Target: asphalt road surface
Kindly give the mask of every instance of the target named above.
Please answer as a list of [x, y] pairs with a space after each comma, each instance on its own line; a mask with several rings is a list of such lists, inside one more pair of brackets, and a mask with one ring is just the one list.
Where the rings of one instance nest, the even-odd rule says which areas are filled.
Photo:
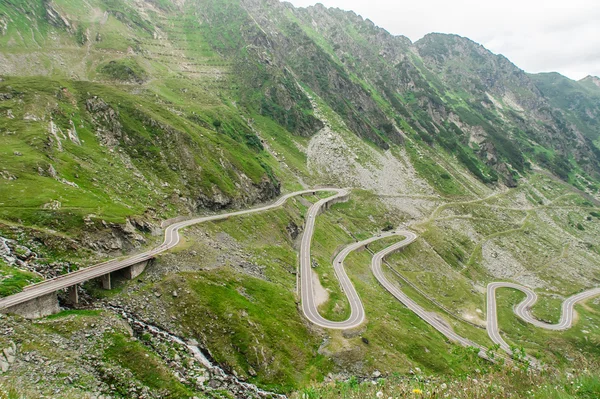
[[344, 248], [335, 258], [333, 265], [342, 290], [346, 296], [350, 305], [351, 313], [348, 319], [340, 322], [327, 320], [319, 314], [314, 295], [311, 267], [311, 243], [317, 217], [325, 203], [335, 198], [348, 195], [341, 191], [335, 196], [324, 199], [314, 204], [309, 208], [306, 219], [306, 224], [300, 251], [301, 283], [302, 308], [305, 315], [311, 322], [322, 327], [332, 329], [351, 329], [359, 326], [365, 321], [365, 311], [359, 296], [344, 269], [344, 260], [350, 253], [378, 240], [396, 236], [405, 238], [372, 256], [372, 271], [381, 285], [397, 299], [426, 322], [449, 339], [465, 346], [475, 346], [485, 353], [485, 348], [455, 333], [448, 324], [437, 315], [424, 309], [400, 290], [385, 277], [382, 268], [383, 259], [388, 255], [405, 247], [417, 239], [417, 235], [409, 231], [399, 231], [385, 232], [366, 240], [354, 243]]
[[[350, 253], [380, 239], [401, 235], [404, 239], [384, 249], [373, 256], [371, 266], [373, 274], [382, 286], [399, 301], [451, 341], [467, 346], [478, 348], [481, 356], [487, 357], [487, 348], [480, 345], [455, 333], [447, 322], [434, 312], [429, 312], [419, 305], [386, 278], [382, 266], [384, 258], [392, 253], [405, 247], [417, 239], [417, 235], [409, 231], [395, 231], [381, 234], [366, 240], [354, 243], [344, 248], [336, 257], [334, 261], [334, 269], [342, 290], [348, 299], [351, 309], [351, 315], [347, 320], [339, 322], [327, 320], [320, 315], [317, 308], [312, 284], [311, 261], [310, 247], [315, 225], [316, 218], [324, 204], [330, 200], [347, 193], [338, 192], [336, 196], [324, 199], [312, 205], [308, 212], [307, 223], [302, 242], [300, 255], [301, 261], [301, 282], [302, 308], [305, 315], [311, 322], [322, 327], [332, 329], [349, 329], [359, 327], [365, 320], [365, 311], [359, 296], [344, 269], [343, 262]], [[487, 316], [488, 314], [487, 330], [492, 341], [508, 354], [512, 354], [510, 347], [501, 337], [499, 333], [495, 295], [495, 289], [500, 288], [514, 288], [526, 293], [527, 298], [514, 309], [515, 313], [524, 320], [538, 327], [553, 330], [564, 330], [570, 328], [573, 322], [574, 305], [579, 302], [600, 295], [600, 288], [590, 290], [570, 297], [563, 303], [561, 319], [558, 324], [547, 324], [536, 319], [530, 314], [530, 309], [537, 300], [537, 296], [531, 289], [512, 283], [495, 282], [488, 285]], [[528, 358], [534, 367], [538, 364], [534, 359]]]

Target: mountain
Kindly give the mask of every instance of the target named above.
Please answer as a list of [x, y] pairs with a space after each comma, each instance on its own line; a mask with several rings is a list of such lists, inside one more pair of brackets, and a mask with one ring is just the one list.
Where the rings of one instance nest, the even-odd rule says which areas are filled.
[[557, 73], [532, 75], [532, 77], [544, 95], [550, 102], [555, 107], [559, 109], [565, 114], [565, 118], [574, 125], [591, 140], [595, 141], [599, 139], [597, 119], [599, 115], [600, 101], [600, 91], [591, 77], [578, 82], [569, 79]]
[[[462, 36], [432, 33], [415, 42], [389, 33], [358, 14], [320, 5], [302, 8], [276, 0], [5, 0], [0, 3], [0, 297], [16, 293], [29, 284], [160, 245], [165, 221], [248, 208], [297, 190], [319, 186], [352, 187], [349, 202], [333, 206], [317, 218], [311, 257], [324, 318], [343, 321], [351, 312], [331, 261], [343, 247], [402, 225], [419, 234], [419, 239], [388, 259], [390, 280], [460, 335], [488, 347], [485, 288], [492, 281], [511, 281], [537, 290], [541, 302], [531, 310], [536, 318], [556, 323], [562, 299], [596, 286], [600, 275], [600, 123], [600, 79], [591, 76], [577, 82], [556, 73], [528, 74], [507, 59]], [[110, 397], [214, 397], [247, 395], [249, 384], [297, 397], [336, 397], [342, 392], [371, 392], [358, 381], [388, 378], [373, 386], [387, 393], [424, 389], [423, 381], [451, 387], [448, 396], [463, 397], [481, 389], [482, 395], [528, 397], [528, 389], [545, 398], [544, 386], [561, 385], [562, 393], [573, 393], [564, 373], [576, 370], [577, 385], [593, 387], [600, 319], [597, 299], [577, 308], [580, 316], [572, 329], [560, 334], [530, 327], [508, 313], [521, 295], [504, 289], [498, 298], [503, 336], [548, 366], [548, 376], [492, 365], [449, 341], [382, 289], [370, 273], [368, 250], [349, 255], [345, 267], [367, 310], [365, 325], [349, 331], [326, 330], [309, 323], [299, 307], [297, 256], [307, 208], [325, 196], [318, 193], [291, 200], [280, 209], [207, 223], [184, 230], [180, 246], [156, 258], [143, 275], [129, 282], [115, 275], [115, 289], [104, 291], [93, 280], [80, 286], [81, 304], [73, 306], [64, 292], [58, 298], [65, 311], [34, 322], [10, 315], [0, 317], [0, 348], [19, 353], [0, 375], [0, 382], [21, 396]], [[199, 347], [206, 359], [200, 363], [188, 347]], [[380, 251], [388, 238], [367, 248]]]
[[[135, 82], [152, 81], [152, 85], [160, 85], [166, 70], [170, 79], [201, 78], [220, 73], [233, 76], [227, 97], [236, 98], [247, 111], [269, 117], [294, 134], [307, 137], [315, 133], [323, 126], [314, 116], [305, 89], [319, 97], [341, 117], [352, 132], [384, 149], [402, 142], [403, 134], [413, 134], [427, 141], [436, 141], [459, 157], [463, 165], [487, 184], [500, 180], [514, 187], [516, 177], [535, 163], [542, 163], [563, 178], [580, 168], [592, 177], [598, 174], [597, 148], [585, 139], [594, 133], [582, 125], [573, 125], [555, 104], [550, 105], [532, 79], [502, 56], [496, 56], [469, 39], [432, 33], [413, 45], [408, 39], [394, 36], [353, 14], [318, 6], [299, 10], [280, 2], [209, 2], [156, 6], [151, 12], [108, 1], [105, 12], [88, 4], [88, 11], [96, 19], [78, 22], [76, 10], [63, 9], [51, 2], [32, 12], [41, 18], [35, 22], [46, 47], [70, 48], [59, 56], [37, 51], [28, 55], [28, 65], [47, 65], [36, 73], [91, 79]], [[21, 75], [33, 73], [22, 68], [23, 52], [12, 53], [12, 49], [38, 46], [35, 35], [30, 39], [19, 31], [17, 16], [6, 24], [4, 73]], [[112, 16], [126, 36], [116, 41], [106, 27]], [[72, 42], [66, 46], [61, 40], [43, 37], [43, 32], [51, 27]], [[536, 145], [548, 149], [554, 154], [550, 161], [536, 159]], [[196, 21], [177, 20], [179, 15], [196, 16]], [[5, 20], [14, 12], [30, 11], [7, 8]], [[202, 33], [189, 39], [195, 28]], [[67, 57], [85, 61], [68, 62]], [[473, 128], [482, 134], [472, 134]]]
[[579, 81], [582, 84], [595, 90], [596, 90], [596, 87], [600, 87], [600, 78], [599, 78], [595, 76], [588, 75], [587, 77]]

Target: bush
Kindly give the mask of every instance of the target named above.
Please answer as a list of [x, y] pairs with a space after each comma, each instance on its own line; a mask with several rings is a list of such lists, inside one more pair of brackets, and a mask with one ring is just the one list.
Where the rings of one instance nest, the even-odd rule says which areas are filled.
[[80, 25], [79, 25], [76, 30], [75, 35], [76, 40], [79, 45], [84, 45], [87, 41], [87, 37], [85, 32], [82, 26]]
[[118, 81], [142, 83], [147, 79], [147, 73], [134, 59], [124, 59], [120, 60], [110, 61], [109, 63], [105, 64], [99, 68], [99, 72], [107, 77]]
[[259, 152], [265, 149], [261, 141], [256, 135], [252, 134], [246, 134], [246, 144], [251, 148]]
[[572, 171], [572, 166], [568, 159], [564, 157], [560, 156], [556, 156], [552, 165], [551, 168], [554, 173], [563, 180], [568, 181], [570, 172]]

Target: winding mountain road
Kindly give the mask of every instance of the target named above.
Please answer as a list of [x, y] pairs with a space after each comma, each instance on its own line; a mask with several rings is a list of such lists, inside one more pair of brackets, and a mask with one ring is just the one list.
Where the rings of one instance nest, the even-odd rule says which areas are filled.
[[[435, 313], [427, 311], [404, 293], [394, 284], [387, 279], [383, 271], [382, 265], [385, 257], [405, 247], [417, 239], [417, 235], [410, 231], [395, 231], [381, 234], [366, 240], [354, 243], [344, 248], [334, 259], [333, 266], [341, 287], [350, 304], [351, 314], [347, 320], [339, 322], [327, 320], [319, 314], [315, 299], [312, 276], [310, 247], [317, 216], [325, 204], [333, 199], [347, 195], [339, 193], [336, 196], [321, 200], [310, 207], [307, 216], [307, 221], [300, 252], [302, 308], [305, 315], [311, 322], [322, 327], [332, 329], [349, 329], [359, 327], [365, 321], [365, 311], [359, 296], [344, 269], [344, 260], [353, 251], [363, 248], [369, 244], [381, 239], [396, 236], [405, 238], [373, 255], [371, 266], [372, 272], [381, 285], [400, 302], [439, 332], [452, 341], [462, 345], [478, 348], [481, 356], [487, 357], [487, 348], [457, 334], [445, 320]], [[574, 295], [563, 302], [561, 318], [559, 324], [549, 324], [538, 320], [531, 315], [530, 310], [537, 300], [537, 295], [531, 289], [513, 283], [495, 282], [488, 285], [487, 294], [487, 332], [492, 341], [508, 354], [512, 354], [510, 346], [502, 339], [498, 325], [495, 293], [497, 288], [510, 288], [520, 290], [527, 295], [526, 299], [516, 306], [514, 311], [521, 319], [538, 327], [553, 330], [565, 330], [572, 326], [574, 314], [574, 305], [579, 302], [600, 295], [600, 287]], [[528, 358], [534, 367], [538, 365], [535, 359]]]
[[[350, 253], [378, 240], [395, 236], [404, 237], [401, 241], [394, 243], [373, 256], [371, 266], [374, 276], [382, 286], [399, 301], [451, 341], [464, 345], [478, 348], [483, 357], [486, 353], [486, 348], [463, 337], [454, 332], [449, 324], [438, 315], [424, 309], [386, 278], [382, 266], [385, 257], [405, 247], [417, 239], [417, 234], [402, 230], [382, 233], [377, 236], [346, 246], [334, 259], [333, 266], [342, 290], [347, 297], [350, 305], [351, 313], [346, 321], [329, 321], [319, 314], [314, 292], [311, 265], [311, 244], [317, 217], [323, 209], [334, 203], [348, 200], [350, 192], [346, 189], [332, 188], [320, 188], [291, 193], [283, 196], [271, 204], [245, 210], [190, 219], [171, 224], [165, 230], [165, 237], [163, 243], [154, 249], [129, 257], [112, 260], [26, 287], [23, 292], [0, 299], [0, 311], [113, 272], [153, 258], [177, 245], [180, 241], [179, 231], [183, 228], [202, 223], [271, 210], [281, 206], [289, 199], [295, 196], [319, 192], [334, 192], [334, 195], [320, 200], [309, 207], [305, 219], [305, 229], [302, 239], [300, 251], [300, 283], [302, 310], [307, 319], [318, 326], [330, 329], [351, 329], [360, 326], [365, 320], [365, 312], [362, 302], [344, 268], [344, 261]], [[558, 324], [548, 324], [534, 318], [529, 309], [537, 302], [537, 295], [531, 289], [513, 283], [495, 282], [489, 284], [487, 290], [487, 329], [489, 337], [505, 351], [511, 355], [511, 347], [501, 338], [497, 320], [496, 289], [501, 288], [510, 288], [525, 292], [526, 298], [513, 309], [519, 318], [538, 327], [551, 330], [565, 330], [572, 326], [574, 315], [574, 305], [579, 302], [600, 295], [600, 287], [571, 296], [563, 302], [561, 318]]]
[[390, 254], [402, 249], [416, 240], [418, 236], [412, 232], [402, 230], [382, 233], [374, 237], [348, 245], [336, 257], [333, 263], [334, 269], [342, 290], [346, 296], [350, 305], [351, 313], [348, 319], [340, 322], [327, 320], [319, 314], [315, 299], [312, 276], [311, 252], [310, 252], [312, 237], [314, 233], [316, 218], [325, 204], [335, 199], [347, 197], [347, 193], [339, 193], [335, 196], [321, 200], [311, 206], [307, 213], [305, 229], [301, 245], [300, 255], [302, 310], [308, 320], [319, 326], [330, 329], [352, 329], [360, 326], [365, 321], [365, 313], [363, 305], [357, 292], [344, 269], [344, 260], [351, 252], [365, 247], [369, 244], [382, 239], [396, 236], [405, 238], [400, 241], [391, 245], [373, 256], [371, 265], [373, 274], [383, 287], [408, 308], [450, 340], [465, 346], [479, 347], [481, 355], [485, 355], [485, 348], [455, 333], [449, 325], [435, 313], [428, 312], [405, 294], [387, 279], [384, 274], [382, 268], [383, 259]]
[[531, 307], [536, 303], [538, 298], [534, 291], [526, 287], [517, 284], [504, 282], [495, 282], [489, 284], [487, 288], [487, 329], [490, 339], [508, 353], [511, 353], [511, 348], [500, 335], [497, 316], [496, 291], [499, 288], [508, 288], [517, 290], [526, 294], [526, 298], [514, 308], [514, 313], [523, 320], [537, 327], [549, 330], [561, 331], [571, 328], [574, 318], [574, 307], [577, 303], [600, 295], [600, 288], [593, 289], [576, 294], [568, 298], [562, 303], [561, 318], [557, 324], [551, 324], [540, 321], [533, 316], [530, 311]]
[[417, 235], [408, 231], [400, 231], [395, 234], [406, 237], [405, 239], [388, 247], [377, 253], [373, 256], [371, 266], [373, 274], [382, 286], [398, 300], [422, 319], [450, 340], [465, 346], [477, 347], [485, 354], [485, 348], [455, 333], [449, 325], [435, 313], [427, 311], [404, 293], [386, 278], [382, 266], [385, 257], [403, 248], [417, 239]]

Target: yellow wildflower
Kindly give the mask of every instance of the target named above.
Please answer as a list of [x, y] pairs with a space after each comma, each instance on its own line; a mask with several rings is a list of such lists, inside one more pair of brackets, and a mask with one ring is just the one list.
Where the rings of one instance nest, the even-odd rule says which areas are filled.
[[422, 390], [418, 389], [414, 389], [411, 391], [415, 394], [420, 395], [423, 393]]

